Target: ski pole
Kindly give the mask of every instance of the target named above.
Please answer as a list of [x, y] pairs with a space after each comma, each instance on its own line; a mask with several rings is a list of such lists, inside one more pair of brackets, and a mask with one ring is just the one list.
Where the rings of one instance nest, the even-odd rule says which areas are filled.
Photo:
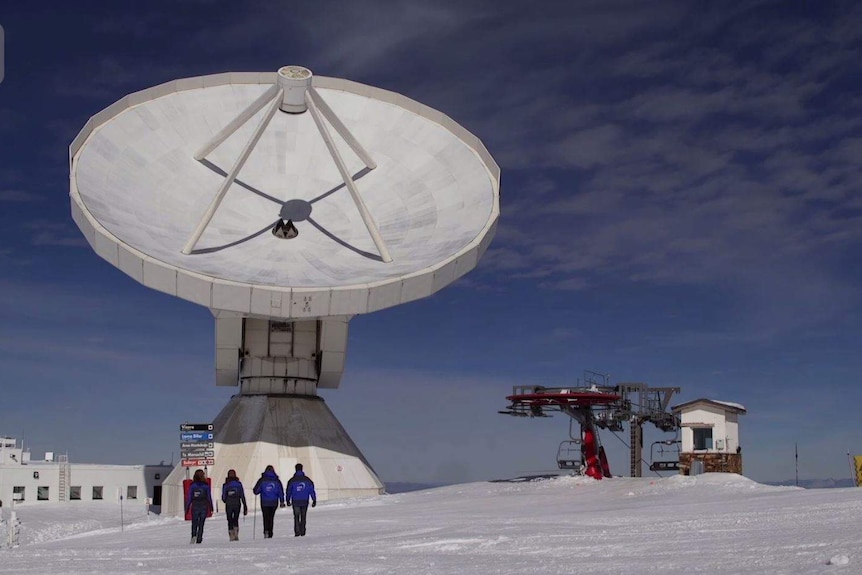
[[257, 501], [257, 495], [255, 495], [254, 498], [254, 506], [253, 527], [253, 539], [255, 539], [256, 535], [256, 523]]

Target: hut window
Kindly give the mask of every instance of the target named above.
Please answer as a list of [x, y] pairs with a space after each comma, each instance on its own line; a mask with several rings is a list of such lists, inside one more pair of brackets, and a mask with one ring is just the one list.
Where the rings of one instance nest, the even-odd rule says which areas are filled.
[[694, 450], [707, 450], [712, 449], [713, 445], [712, 428], [693, 428], [694, 442]]

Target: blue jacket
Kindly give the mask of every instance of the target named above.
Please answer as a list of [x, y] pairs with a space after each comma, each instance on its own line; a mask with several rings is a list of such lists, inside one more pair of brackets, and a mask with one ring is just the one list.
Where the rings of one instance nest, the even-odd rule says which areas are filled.
[[308, 504], [309, 499], [316, 504], [316, 494], [313, 481], [301, 471], [297, 471], [292, 478], [288, 481], [286, 489], [287, 493], [287, 504], [291, 504], [303, 506]]
[[284, 491], [278, 475], [273, 471], [264, 471], [254, 487], [252, 492], [256, 495], [260, 495], [262, 507], [274, 507], [284, 503]]
[[212, 510], [213, 506], [211, 492], [209, 485], [206, 483], [194, 482], [189, 486], [188, 499], [185, 506], [186, 514], [190, 508]]
[[238, 480], [234, 479], [224, 483], [222, 489], [221, 501], [227, 505], [234, 505], [238, 506], [242, 504], [243, 509], [247, 511], [247, 504], [242, 483]]

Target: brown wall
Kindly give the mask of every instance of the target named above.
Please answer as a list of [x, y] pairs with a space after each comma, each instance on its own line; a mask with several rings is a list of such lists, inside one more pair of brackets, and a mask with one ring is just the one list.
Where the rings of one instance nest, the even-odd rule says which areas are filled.
[[699, 460], [703, 461], [704, 472], [724, 472], [742, 474], [742, 458], [741, 454], [731, 453], [680, 453], [680, 474], [685, 475], [690, 475], [691, 464], [692, 460]]

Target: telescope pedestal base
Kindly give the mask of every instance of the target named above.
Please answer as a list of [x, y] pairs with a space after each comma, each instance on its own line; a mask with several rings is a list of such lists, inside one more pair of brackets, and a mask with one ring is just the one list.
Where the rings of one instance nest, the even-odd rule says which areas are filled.
[[[322, 399], [317, 396], [238, 395], [233, 397], [212, 423], [214, 428], [214, 465], [205, 470], [211, 479], [214, 503], [221, 509], [221, 487], [229, 469], [234, 469], [244, 486], [249, 508], [254, 509], [252, 488], [267, 465], [272, 465], [284, 484], [293, 475], [295, 463], [302, 463], [306, 474], [314, 481], [318, 500], [373, 496], [383, 493], [385, 487], [362, 454]], [[186, 468], [178, 465], [163, 482], [162, 514], [182, 516], [184, 507], [182, 482], [187, 476]], [[197, 468], [188, 468], [189, 478]]]

